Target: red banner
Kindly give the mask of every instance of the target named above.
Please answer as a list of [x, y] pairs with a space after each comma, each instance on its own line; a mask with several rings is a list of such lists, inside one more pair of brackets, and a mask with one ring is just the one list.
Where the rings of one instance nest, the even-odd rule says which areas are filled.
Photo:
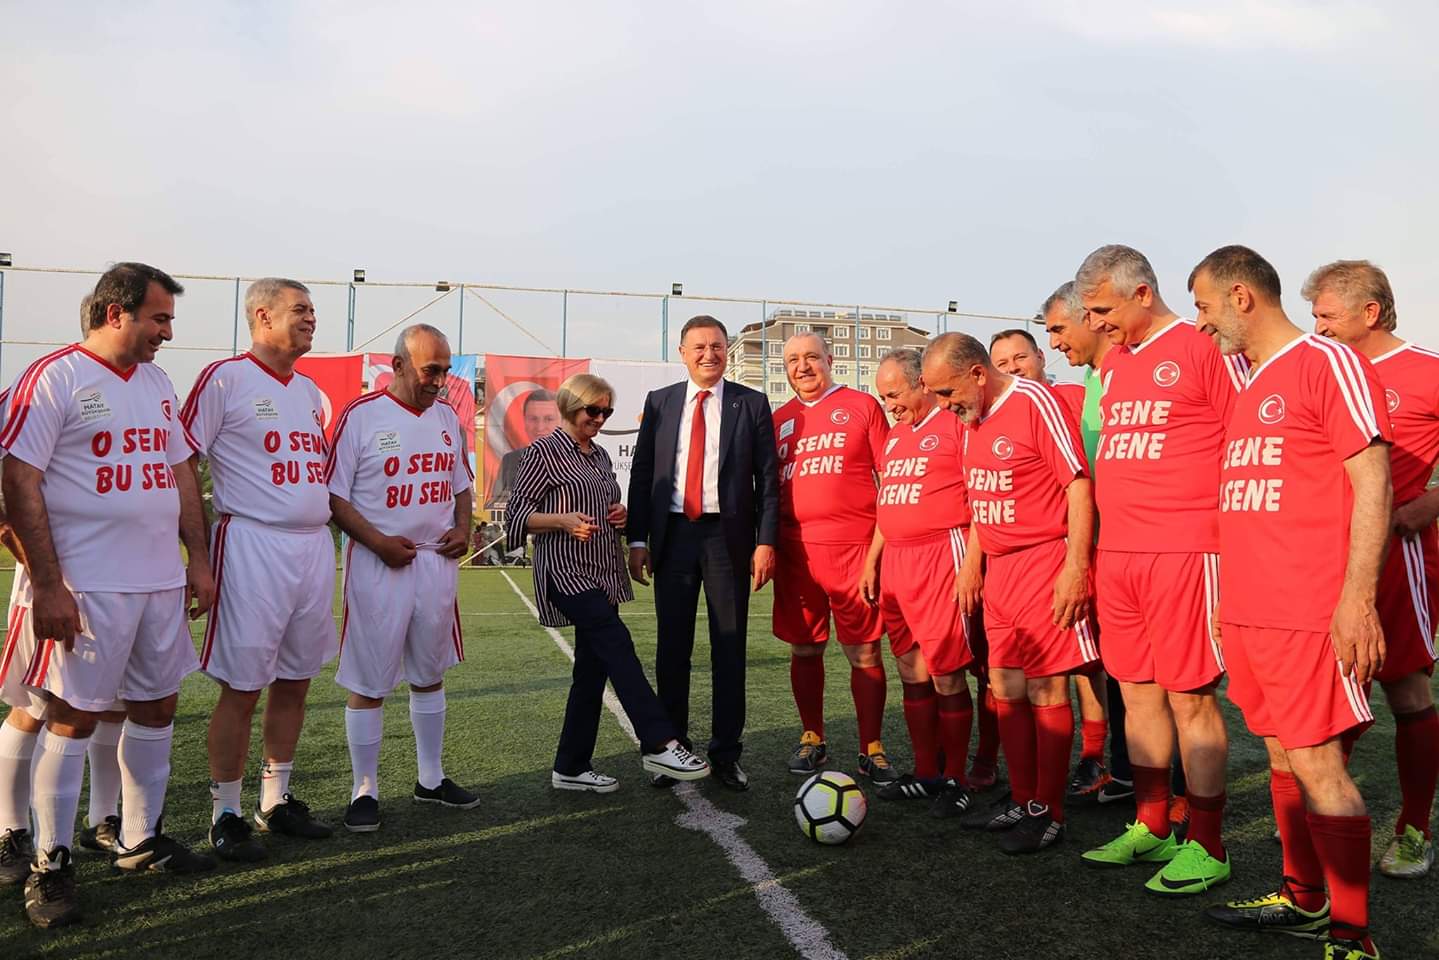
[[324, 401], [324, 429], [328, 440], [332, 436], [335, 420], [346, 405], [362, 393], [362, 358], [358, 355], [338, 356], [303, 356], [296, 362], [295, 369], [313, 380], [322, 392]]
[[591, 361], [584, 359], [545, 358], [486, 354], [485, 359], [485, 455], [483, 465], [484, 506], [493, 509], [501, 508], [506, 500], [521, 451], [533, 441], [559, 427], [560, 420], [553, 394], [565, 379], [574, 374], [588, 372]]

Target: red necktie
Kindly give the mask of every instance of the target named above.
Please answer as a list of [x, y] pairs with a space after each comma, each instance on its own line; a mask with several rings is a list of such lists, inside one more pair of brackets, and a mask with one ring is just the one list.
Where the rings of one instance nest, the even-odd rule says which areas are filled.
[[696, 402], [692, 424], [688, 451], [686, 479], [683, 507], [685, 516], [692, 521], [698, 520], [703, 512], [703, 486], [705, 453], [706, 423], [704, 411], [704, 402], [711, 392], [707, 390], [701, 390], [696, 395]]

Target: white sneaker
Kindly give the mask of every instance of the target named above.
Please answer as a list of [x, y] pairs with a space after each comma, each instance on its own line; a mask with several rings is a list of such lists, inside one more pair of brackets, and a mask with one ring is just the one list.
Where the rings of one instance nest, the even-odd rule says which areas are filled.
[[593, 769], [573, 776], [563, 775], [557, 772], [552, 772], [552, 788], [560, 790], [583, 791], [599, 793], [608, 793], [616, 791], [619, 787], [618, 779], [596, 772]]
[[642, 766], [645, 771], [652, 774], [662, 774], [678, 780], [688, 781], [702, 779], [708, 776], [710, 772], [708, 763], [692, 753], [678, 741], [656, 753], [647, 753], [643, 755]]

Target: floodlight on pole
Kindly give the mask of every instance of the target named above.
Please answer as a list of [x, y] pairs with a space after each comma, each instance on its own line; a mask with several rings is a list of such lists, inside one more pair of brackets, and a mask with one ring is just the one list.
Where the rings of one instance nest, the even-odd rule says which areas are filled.
[[683, 284], [679, 282], [674, 282], [671, 286], [671, 295], [677, 297], [683, 296]]
[[356, 268], [353, 272], [353, 283], [361, 283], [365, 282], [366, 276], [366, 272], [364, 269]]
[[447, 281], [438, 281], [434, 289], [438, 292], [449, 292], [451, 289], [451, 284]]
[[948, 303], [947, 312], [953, 314], [958, 312], [957, 309], [958, 304], [956, 300], [949, 300]]
[[0, 267], [8, 267], [12, 266], [12, 255], [8, 252], [0, 252]]

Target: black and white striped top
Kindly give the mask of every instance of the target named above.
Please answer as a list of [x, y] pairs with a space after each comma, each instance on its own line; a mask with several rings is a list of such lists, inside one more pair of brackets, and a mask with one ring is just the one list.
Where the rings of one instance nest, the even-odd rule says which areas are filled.
[[617, 529], [603, 519], [610, 507], [620, 501], [621, 494], [608, 453], [596, 443], [588, 455], [562, 427], [530, 444], [522, 456], [506, 508], [506, 536], [510, 545], [522, 543], [528, 518], [535, 513], [583, 513], [595, 519], [598, 529], [588, 541], [580, 541], [564, 530], [534, 534], [533, 584], [542, 625], [555, 627], [569, 625], [569, 621], [549, 602], [546, 586], [552, 583], [560, 594], [573, 595], [600, 588], [614, 605], [634, 599]]

